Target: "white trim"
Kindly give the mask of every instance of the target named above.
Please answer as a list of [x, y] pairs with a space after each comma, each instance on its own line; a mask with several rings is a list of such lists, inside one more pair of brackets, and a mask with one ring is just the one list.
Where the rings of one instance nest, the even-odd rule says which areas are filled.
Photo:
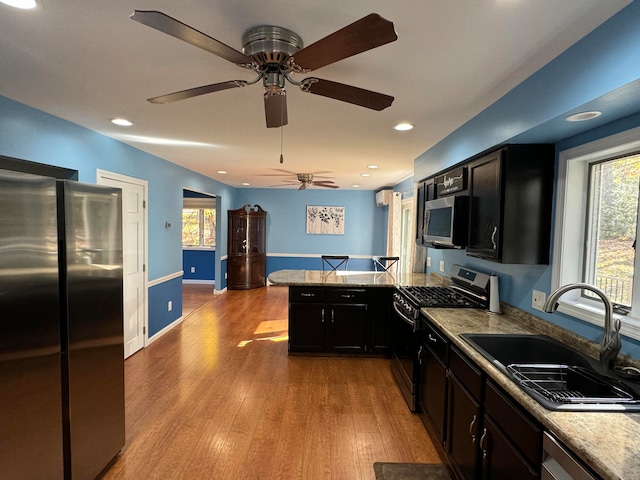
[[[568, 195], [572, 195], [572, 200], [586, 204], [588, 174], [585, 166], [589, 163], [630, 154], [640, 151], [640, 126], [632, 129], [559, 152], [559, 158], [553, 250], [553, 261], [551, 283], [551, 289], [555, 290], [562, 285], [581, 281], [584, 243], [583, 239], [585, 228], [583, 216], [568, 211], [570, 206], [566, 199]], [[559, 303], [558, 311], [565, 314], [598, 326], [603, 327], [604, 309], [600, 303], [590, 301], [580, 296], [578, 289], [565, 294]], [[614, 319], [620, 319], [622, 323], [621, 334], [640, 340], [640, 319], [614, 314]], [[580, 183], [582, 198], [577, 200], [574, 193]], [[565, 230], [576, 232], [576, 236], [569, 237], [564, 234]], [[582, 248], [575, 247], [582, 244]]]
[[[293, 253], [289, 254], [285, 253], [267, 253], [266, 256], [269, 257], [282, 257], [305, 258], [321, 258], [323, 254], [305, 254]], [[349, 255], [350, 259], [356, 258], [363, 259], [372, 259], [381, 255]]]
[[214, 252], [216, 251], [215, 246], [208, 247], [208, 246], [204, 247], [200, 246], [183, 246], [182, 249], [184, 251], [201, 251]]
[[220, 290], [215, 290], [214, 288], [214, 295], [218, 295], [224, 293], [226, 293], [227, 289], [226, 287]]
[[184, 272], [185, 271], [181, 271], [170, 274], [148, 282], [148, 287], [150, 287], [155, 286], [170, 280], [178, 278], [183, 276]]
[[185, 284], [200, 284], [211, 285], [215, 285], [215, 280], [210, 280], [190, 279], [184, 279], [183, 277], [182, 283]]
[[165, 327], [161, 330], [152, 336], [147, 339], [146, 347], [147, 346], [154, 342], [174, 328], [183, 322], [184, 318], [185, 317], [181, 316], [173, 322]]

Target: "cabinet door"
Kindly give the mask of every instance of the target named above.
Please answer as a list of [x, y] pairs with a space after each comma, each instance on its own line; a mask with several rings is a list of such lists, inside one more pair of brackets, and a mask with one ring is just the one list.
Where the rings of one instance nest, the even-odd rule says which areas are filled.
[[479, 450], [478, 446], [482, 420], [479, 404], [469, 395], [459, 383], [455, 376], [449, 376], [448, 403], [449, 420], [447, 428], [447, 451], [452, 461], [452, 466], [456, 471], [460, 479], [469, 480], [479, 479]]
[[482, 464], [483, 478], [489, 480], [510, 480], [514, 479], [523, 480], [534, 480], [539, 478], [537, 473], [530, 468], [528, 464], [502, 432], [501, 429], [494, 424], [489, 417], [485, 416], [485, 421], [482, 435], [480, 441], [480, 446], [482, 458]]
[[428, 418], [440, 442], [444, 445], [445, 432], [447, 381], [446, 367], [427, 346], [423, 342], [422, 347], [422, 357], [421, 361], [422, 369], [422, 382], [420, 390], [420, 403], [422, 414]]
[[471, 163], [469, 167], [469, 240], [466, 252], [471, 255], [489, 259], [499, 259], [502, 234], [500, 221], [501, 217], [501, 150]]
[[329, 304], [330, 324], [327, 333], [328, 333], [327, 346], [330, 350], [337, 352], [352, 353], [366, 352], [367, 304]]
[[422, 182], [417, 186], [416, 193], [416, 204], [415, 208], [416, 216], [416, 245], [423, 245], [424, 243], [423, 237], [424, 231], [424, 213], [425, 191], [426, 182]]
[[320, 352], [325, 350], [325, 309], [324, 304], [300, 303], [291, 303], [289, 306], [289, 351], [294, 352]]
[[377, 288], [369, 289], [369, 305], [372, 307], [369, 309], [370, 321], [370, 338], [367, 342], [369, 346], [369, 351], [379, 353], [384, 353], [389, 351], [390, 341], [390, 320], [392, 313], [392, 298], [394, 289], [390, 288]]

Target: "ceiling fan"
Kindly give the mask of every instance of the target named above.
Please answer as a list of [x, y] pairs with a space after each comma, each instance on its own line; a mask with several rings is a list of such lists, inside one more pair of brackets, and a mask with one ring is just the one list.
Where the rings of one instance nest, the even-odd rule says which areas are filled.
[[[334, 184], [334, 182], [330, 180], [314, 180], [314, 173], [298, 173], [288, 172], [297, 177], [297, 181], [283, 181], [286, 183], [275, 185], [271, 185], [271, 187], [282, 187], [286, 186], [299, 185], [298, 190], [304, 190], [311, 186], [314, 186], [337, 189], [340, 186]], [[323, 171], [318, 173], [324, 173]]]
[[396, 40], [393, 24], [374, 12], [304, 48], [302, 38], [291, 30], [276, 26], [256, 26], [246, 31], [242, 38], [243, 48], [241, 52], [159, 11], [149, 11], [135, 10], [130, 18], [136, 21], [198, 47], [254, 72], [258, 76], [252, 80], [234, 80], [197, 87], [151, 98], [148, 102], [161, 104], [185, 99], [209, 93], [252, 85], [262, 80], [265, 91], [264, 102], [267, 128], [276, 128], [288, 124], [285, 86], [286, 80], [303, 91], [380, 111], [392, 105], [394, 97], [337, 82], [310, 77], [297, 81], [290, 75], [306, 73]]

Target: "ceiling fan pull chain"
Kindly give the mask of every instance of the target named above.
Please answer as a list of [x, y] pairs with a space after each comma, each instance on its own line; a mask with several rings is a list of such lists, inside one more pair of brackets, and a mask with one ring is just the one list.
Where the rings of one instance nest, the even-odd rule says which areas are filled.
[[284, 125], [281, 125], [281, 148], [280, 159], [279, 157], [280, 164], [283, 164], [284, 160], [283, 155], [283, 129]]

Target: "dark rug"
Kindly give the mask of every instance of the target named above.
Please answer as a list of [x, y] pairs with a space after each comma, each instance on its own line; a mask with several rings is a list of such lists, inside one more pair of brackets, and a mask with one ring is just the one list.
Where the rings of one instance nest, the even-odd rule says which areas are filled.
[[373, 464], [376, 480], [451, 480], [448, 471], [443, 465], [431, 464], [401, 463], [391, 463], [377, 462]]

